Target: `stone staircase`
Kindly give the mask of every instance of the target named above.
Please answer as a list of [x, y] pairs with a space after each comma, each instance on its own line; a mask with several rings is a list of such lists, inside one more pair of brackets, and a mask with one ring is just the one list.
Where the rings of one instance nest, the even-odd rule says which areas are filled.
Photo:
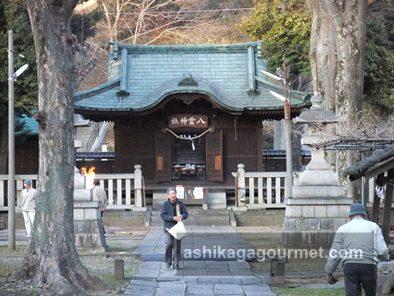
[[208, 209], [226, 209], [226, 193], [225, 191], [221, 191], [217, 192], [212, 191], [208, 193], [208, 201], [207, 206], [208, 204]]
[[145, 226], [146, 212], [131, 211], [106, 211], [103, 216], [103, 222], [105, 226], [114, 227], [128, 228], [143, 229]]
[[[204, 210], [200, 208], [195, 208], [189, 207], [188, 210], [189, 216], [187, 220], [185, 220], [185, 224], [191, 226], [229, 226], [230, 224], [229, 219], [229, 215], [227, 210]], [[151, 210], [151, 221], [150, 226], [161, 226], [163, 222], [160, 217], [160, 211], [156, 210]]]

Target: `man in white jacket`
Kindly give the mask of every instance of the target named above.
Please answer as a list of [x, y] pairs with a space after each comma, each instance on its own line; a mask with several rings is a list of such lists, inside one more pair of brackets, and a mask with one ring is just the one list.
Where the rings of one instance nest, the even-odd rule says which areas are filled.
[[26, 238], [30, 238], [32, 231], [34, 222], [36, 202], [37, 194], [37, 190], [32, 187], [32, 180], [24, 180], [23, 184], [24, 188], [21, 193], [22, 200], [21, 201], [21, 208], [24, 219], [26, 231]]
[[341, 261], [342, 263], [344, 272], [345, 290], [346, 296], [361, 296], [361, 288], [364, 288], [366, 296], [376, 296], [376, 288], [378, 256], [388, 260], [389, 251], [382, 234], [380, 227], [375, 223], [367, 220], [367, 215], [365, 207], [359, 203], [351, 204], [349, 215], [350, 221], [338, 228], [331, 248], [325, 268], [328, 283], [332, 284], [337, 281], [333, 273]]

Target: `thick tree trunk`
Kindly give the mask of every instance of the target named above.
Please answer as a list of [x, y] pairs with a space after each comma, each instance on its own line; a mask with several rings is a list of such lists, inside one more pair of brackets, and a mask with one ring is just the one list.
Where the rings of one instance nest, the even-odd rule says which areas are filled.
[[320, 92], [324, 97], [326, 101], [326, 106], [336, 111], [337, 115], [342, 115], [346, 121], [352, 121], [361, 107], [361, 102], [363, 90], [366, 25], [367, 0], [339, 0], [335, 1], [323, 0], [308, 0], [309, 7], [312, 15], [311, 46], [310, 51], [312, 74], [312, 78], [314, 90]]
[[72, 58], [70, 24], [70, 19], [77, 0], [28, 0], [27, 3], [36, 49], [39, 89], [39, 107], [38, 118], [40, 130], [39, 135], [39, 171], [38, 194], [34, 230], [27, 254], [24, 261], [24, 268], [19, 274], [33, 279], [34, 284], [40, 287], [48, 287], [60, 295], [80, 294], [89, 289], [99, 289], [104, 287], [101, 281], [91, 275], [81, 263], [75, 245], [73, 223], [73, 182], [74, 150], [72, 68]]
[[312, 76], [312, 83], [314, 91], [320, 92], [324, 98], [325, 107], [331, 110], [335, 110], [335, 86], [337, 71], [337, 66], [336, 45], [334, 35], [335, 31], [331, 20], [331, 16], [327, 14], [323, 1], [312, 0], [308, 0], [308, 4], [312, 15], [312, 24], [310, 42], [310, 60]]
[[335, 91], [336, 99], [336, 113], [344, 117], [345, 121], [351, 123], [356, 119], [361, 108], [362, 97], [363, 93], [364, 71], [365, 42], [366, 34], [366, 26], [367, 0], [344, 0], [340, 1], [330, 1], [328, 7], [328, 11], [332, 18], [335, 30], [335, 34], [338, 59], [338, 74], [336, 77], [336, 87]]
[[[363, 91], [366, 24], [367, 0], [308, 0], [308, 4], [312, 15], [311, 46], [310, 51], [313, 87], [315, 92], [319, 92], [325, 97], [325, 106], [334, 111], [341, 117], [345, 124], [351, 126], [357, 119], [361, 107]], [[354, 153], [348, 152], [346, 158], [347, 165], [351, 165], [354, 161]], [[350, 195], [354, 197], [354, 183], [348, 189]], [[340, 172], [345, 162], [337, 163]]]

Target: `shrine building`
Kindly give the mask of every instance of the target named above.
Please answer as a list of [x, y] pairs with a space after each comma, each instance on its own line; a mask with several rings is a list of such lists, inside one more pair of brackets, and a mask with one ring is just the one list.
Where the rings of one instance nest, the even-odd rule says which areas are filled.
[[[263, 171], [263, 143], [262, 120], [283, 120], [284, 88], [271, 80], [259, 70], [266, 69], [266, 63], [261, 57], [261, 43], [250, 43], [227, 45], [127, 45], [113, 42], [109, 60], [109, 75], [107, 83], [75, 95], [75, 112], [92, 121], [114, 121], [115, 147], [114, 173], [130, 173], [136, 164], [141, 165], [146, 191], [163, 194], [167, 187], [179, 185], [204, 187], [211, 193], [215, 192], [224, 193], [228, 190], [234, 190], [234, 178], [231, 173], [237, 171], [237, 164], [244, 163], [246, 171]], [[297, 116], [308, 103], [308, 93], [291, 91], [291, 117]]]

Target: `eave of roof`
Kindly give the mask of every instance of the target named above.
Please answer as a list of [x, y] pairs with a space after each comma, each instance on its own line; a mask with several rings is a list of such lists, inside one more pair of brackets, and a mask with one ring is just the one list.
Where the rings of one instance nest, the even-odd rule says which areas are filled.
[[33, 118], [26, 115], [23, 115], [18, 118], [23, 124], [23, 130], [16, 134], [17, 136], [24, 135], [34, 135], [32, 136], [38, 135], [39, 129], [38, 122]]
[[361, 161], [360, 161], [344, 170], [343, 175], [345, 176], [349, 176], [350, 180], [355, 180], [361, 177], [367, 175], [368, 171], [372, 170], [377, 166], [384, 164], [386, 165], [387, 161], [391, 163], [391, 167], [394, 168], [394, 146], [391, 146]]
[[[194, 78], [199, 84], [199, 86], [178, 86], [179, 79], [173, 79], [165, 83], [148, 96], [148, 98], [139, 98], [135, 100], [130, 100], [126, 103], [124, 98], [116, 96], [119, 90], [120, 78], [117, 79], [90, 90], [75, 94], [75, 110], [93, 110], [105, 112], [117, 111], [118, 112], [133, 112], [138, 113], [153, 109], [165, 100], [169, 95], [174, 94], [190, 93], [205, 95], [224, 110], [232, 112], [239, 112], [271, 110], [282, 110], [283, 104], [278, 99], [278, 105], [272, 106], [256, 105], [256, 100], [263, 100], [257, 96], [250, 96], [250, 103], [254, 103], [246, 107], [241, 100], [237, 100], [228, 96], [212, 83], [210, 81], [200, 78]], [[292, 98], [291, 102], [293, 108], [300, 108], [308, 106], [309, 102], [309, 94], [296, 91], [290, 93]], [[94, 96], [104, 102], [105, 101], [114, 100], [115, 96], [117, 101], [117, 108], [111, 108], [103, 106], [99, 107], [90, 105], [88, 100], [93, 98]], [[259, 83], [268, 89], [270, 89], [283, 94], [283, 90], [278, 86], [267, 81], [259, 80]], [[87, 102], [82, 102], [87, 99]]]

